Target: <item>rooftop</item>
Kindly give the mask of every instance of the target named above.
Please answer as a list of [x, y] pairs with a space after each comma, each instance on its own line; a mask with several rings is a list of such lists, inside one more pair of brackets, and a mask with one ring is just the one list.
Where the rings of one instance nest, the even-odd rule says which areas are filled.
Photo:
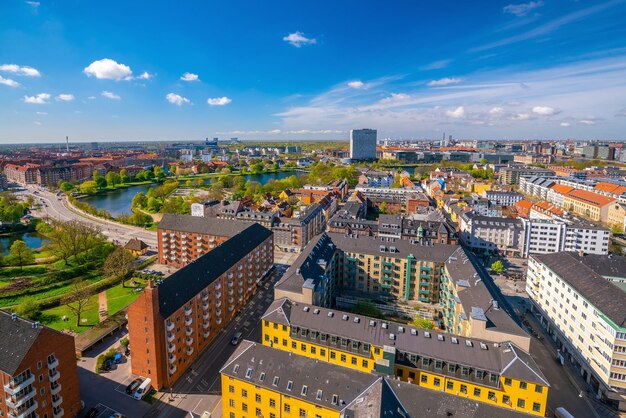
[[232, 220], [225, 220], [216, 218], [204, 217], [199, 217], [188, 215], [165, 214], [158, 226], [158, 229], [204, 234], [210, 235], [231, 237], [251, 226], [249, 222]]
[[613, 198], [584, 190], [579, 189], [575, 189], [566, 194], [567, 197], [600, 207], [604, 206], [616, 200]]
[[9, 312], [0, 309], [0, 371], [12, 376], [17, 372], [22, 362], [35, 342], [43, 328], [43, 325], [33, 326], [34, 322], [17, 316], [14, 316]]

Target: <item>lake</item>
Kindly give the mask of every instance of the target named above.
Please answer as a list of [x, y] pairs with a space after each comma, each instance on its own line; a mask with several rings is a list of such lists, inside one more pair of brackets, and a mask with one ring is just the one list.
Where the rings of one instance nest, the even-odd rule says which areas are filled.
[[[82, 201], [88, 203], [94, 207], [99, 209], [103, 209], [107, 211], [114, 217], [124, 214], [131, 214], [131, 206], [133, 197], [140, 192], [146, 192], [155, 185], [138, 185], [101, 194], [87, 197], [80, 199]], [[247, 180], [255, 181], [264, 184], [273, 179], [278, 180], [286, 178], [293, 175], [302, 176], [305, 172], [295, 171], [282, 171], [284, 172], [253, 174], [249, 174], [244, 176]], [[210, 184], [212, 178], [207, 178], [204, 184]]]
[[33, 232], [25, 232], [21, 233], [17, 233], [9, 235], [0, 236], [0, 252], [5, 256], [9, 254], [10, 248], [14, 241], [19, 240], [24, 241], [29, 248], [33, 249], [37, 249], [45, 245], [51, 244], [49, 240], [43, 236], [37, 233]]

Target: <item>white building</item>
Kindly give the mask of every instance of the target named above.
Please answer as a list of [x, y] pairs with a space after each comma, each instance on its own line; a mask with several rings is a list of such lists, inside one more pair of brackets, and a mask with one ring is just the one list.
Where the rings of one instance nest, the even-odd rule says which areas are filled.
[[483, 192], [483, 197], [495, 204], [505, 207], [511, 206], [523, 199], [524, 196], [521, 193], [513, 192], [489, 191], [491, 190]]
[[377, 131], [372, 129], [361, 129], [357, 130], [350, 130], [350, 158], [354, 160], [372, 160], [376, 159]]
[[488, 217], [476, 214], [475, 212], [466, 212], [459, 217], [460, 237], [462, 243], [474, 250], [493, 252], [499, 252], [503, 254], [514, 255], [521, 255], [523, 251], [524, 240], [524, 228], [522, 222], [518, 219], [499, 217]]
[[582, 377], [594, 387], [597, 396], [618, 404], [621, 411], [626, 409], [626, 285], [618, 282], [626, 280], [626, 261], [623, 257], [590, 255], [581, 256], [569, 251], [542, 255], [533, 255], [529, 257], [526, 288], [532, 302], [532, 309], [557, 344], [561, 361], [568, 361], [575, 365]]
[[524, 242], [522, 256], [527, 257], [531, 254], [545, 254], [563, 251], [576, 252], [582, 251], [587, 254], [605, 255], [608, 254], [610, 231], [606, 229], [589, 224], [577, 223], [573, 223], [569, 224], [563, 221], [557, 220], [535, 219], [521, 219], [524, 226]]

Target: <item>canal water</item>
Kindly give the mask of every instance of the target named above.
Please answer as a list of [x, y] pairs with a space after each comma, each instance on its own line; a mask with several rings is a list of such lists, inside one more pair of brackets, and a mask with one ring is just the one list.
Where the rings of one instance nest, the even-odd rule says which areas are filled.
[[29, 248], [33, 249], [37, 249], [45, 245], [51, 244], [49, 240], [43, 236], [37, 233], [33, 232], [24, 232], [20, 233], [16, 233], [8, 235], [0, 236], [0, 252], [5, 256], [9, 254], [10, 247], [16, 240], [20, 240], [24, 241]]

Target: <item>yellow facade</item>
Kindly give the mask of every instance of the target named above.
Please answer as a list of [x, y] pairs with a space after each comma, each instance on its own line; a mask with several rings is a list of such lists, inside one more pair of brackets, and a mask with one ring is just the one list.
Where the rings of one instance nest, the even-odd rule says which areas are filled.
[[573, 198], [567, 195], [563, 195], [563, 209], [564, 209], [573, 214], [585, 217], [597, 222], [606, 222], [608, 213], [608, 205], [601, 206]]
[[[395, 375], [404, 381], [411, 381], [417, 385], [471, 399], [544, 417], [546, 410], [548, 391], [548, 387], [500, 376], [498, 383], [494, 382], [494, 387], [478, 384], [468, 381], [452, 378], [444, 374], [440, 375], [397, 364], [394, 368]], [[291, 338], [291, 331], [289, 326], [263, 320], [263, 345], [311, 358], [364, 372], [373, 372], [377, 360], [382, 360], [383, 354], [383, 347], [371, 345], [368, 356], [335, 349], [307, 341], [302, 341]]]
[[242, 380], [228, 376], [222, 374], [221, 378], [222, 390], [222, 417], [227, 418], [261, 417], [268, 418], [285, 418], [305, 416], [311, 418], [339, 418], [340, 412], [316, 405], [312, 403], [274, 391], [254, 385]]
[[607, 223], [611, 226], [616, 226], [622, 229], [622, 230], [626, 229], [626, 207], [618, 202], [614, 202], [609, 205], [607, 219]]
[[492, 185], [487, 183], [474, 183], [472, 186], [473, 192], [478, 194], [482, 194], [487, 191], [491, 190]]

